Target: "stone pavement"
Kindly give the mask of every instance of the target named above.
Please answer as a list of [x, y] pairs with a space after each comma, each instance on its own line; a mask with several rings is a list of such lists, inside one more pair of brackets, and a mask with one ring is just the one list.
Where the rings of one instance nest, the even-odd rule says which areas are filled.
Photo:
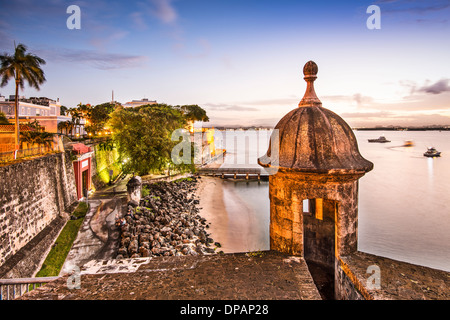
[[119, 234], [115, 224], [115, 218], [116, 214], [120, 214], [120, 209], [123, 204], [122, 198], [112, 198], [114, 199], [94, 200], [89, 200], [90, 208], [67, 257], [60, 274], [71, 273], [75, 266], [81, 267], [86, 263], [94, 259], [111, 259], [115, 257], [117, 251]]
[[[271, 251], [253, 253], [217, 254], [197, 256], [181, 256], [159, 257], [102, 261], [93, 261], [85, 265], [80, 275], [65, 276], [23, 295], [20, 300], [183, 300], [239, 300], [243, 299], [256, 300], [321, 300], [320, 295], [308, 270], [306, 263], [302, 258], [290, 256]], [[76, 276], [80, 276], [80, 289], [69, 289], [67, 284], [71, 282]]]
[[126, 203], [126, 186], [128, 175], [120, 179], [115, 184], [93, 194], [88, 199], [90, 208], [85, 218], [72, 247], [61, 270], [60, 274], [70, 273], [76, 267], [80, 268], [86, 263], [94, 259], [110, 259], [115, 258], [118, 247], [118, 242], [119, 233], [115, 225], [115, 219], [116, 215], [122, 216], [122, 208]]

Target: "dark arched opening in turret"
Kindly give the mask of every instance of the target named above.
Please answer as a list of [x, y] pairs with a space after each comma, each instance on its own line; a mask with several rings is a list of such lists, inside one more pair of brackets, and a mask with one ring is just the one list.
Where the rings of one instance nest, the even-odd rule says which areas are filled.
[[314, 281], [323, 299], [330, 300], [334, 299], [334, 273], [336, 250], [335, 240], [336, 236], [336, 222], [338, 206], [338, 201], [318, 198], [314, 199], [307, 199], [303, 201], [303, 249], [304, 257]]

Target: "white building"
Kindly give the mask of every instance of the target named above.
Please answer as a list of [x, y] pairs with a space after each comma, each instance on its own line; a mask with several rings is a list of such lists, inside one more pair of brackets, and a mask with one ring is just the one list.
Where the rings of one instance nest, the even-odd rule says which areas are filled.
[[[19, 96], [19, 105], [18, 110], [20, 122], [27, 122], [37, 120], [41, 126], [43, 126], [47, 132], [57, 132], [57, 128], [59, 123], [64, 121], [71, 120], [71, 116], [60, 115], [61, 105], [58, 98], [56, 101], [45, 97], [34, 97], [26, 98], [22, 96]], [[8, 119], [15, 119], [15, 95], [10, 95], [8, 100], [0, 96], [0, 111], [4, 113]]]
[[[23, 96], [19, 96], [19, 117], [24, 116], [56, 116], [60, 115], [60, 106], [59, 99], [57, 101], [44, 97], [31, 97], [27, 99]], [[0, 110], [7, 115], [5, 116], [14, 118], [15, 114], [14, 113], [15, 99], [15, 95], [10, 95], [8, 99], [0, 99]]]
[[126, 102], [128, 103], [123, 104], [123, 107], [138, 107], [144, 105], [148, 105], [148, 104], [152, 105], [153, 104], [157, 104], [157, 101], [155, 100], [149, 100], [146, 98], [144, 98], [140, 100], [133, 100], [130, 102]]

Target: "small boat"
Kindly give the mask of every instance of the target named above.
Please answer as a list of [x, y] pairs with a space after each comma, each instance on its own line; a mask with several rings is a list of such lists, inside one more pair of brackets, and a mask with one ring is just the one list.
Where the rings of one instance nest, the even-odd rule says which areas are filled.
[[406, 147], [410, 147], [414, 146], [414, 142], [411, 140], [407, 140], [405, 141], [403, 146]]
[[386, 139], [384, 136], [380, 136], [379, 138], [375, 139], [368, 139], [368, 142], [373, 142], [384, 143], [391, 142], [391, 141]]
[[424, 154], [424, 156], [429, 157], [439, 157], [441, 153], [442, 152], [437, 151], [434, 147], [430, 147]]

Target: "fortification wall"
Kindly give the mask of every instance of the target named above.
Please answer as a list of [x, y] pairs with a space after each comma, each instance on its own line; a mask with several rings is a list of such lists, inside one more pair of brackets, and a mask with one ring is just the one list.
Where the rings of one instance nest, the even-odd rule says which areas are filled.
[[336, 263], [335, 286], [336, 299], [348, 299], [385, 300], [448, 300], [450, 297], [450, 273], [445, 271], [430, 268], [361, 252], [357, 252], [347, 256], [341, 256]]
[[[68, 153], [59, 153], [0, 167], [0, 266], [3, 266], [6, 262], [57, 218], [67, 218], [65, 211], [70, 209], [71, 204], [77, 201], [73, 167]], [[37, 255], [44, 254], [44, 252], [31, 252]], [[40, 251], [48, 249], [44, 248]]]

